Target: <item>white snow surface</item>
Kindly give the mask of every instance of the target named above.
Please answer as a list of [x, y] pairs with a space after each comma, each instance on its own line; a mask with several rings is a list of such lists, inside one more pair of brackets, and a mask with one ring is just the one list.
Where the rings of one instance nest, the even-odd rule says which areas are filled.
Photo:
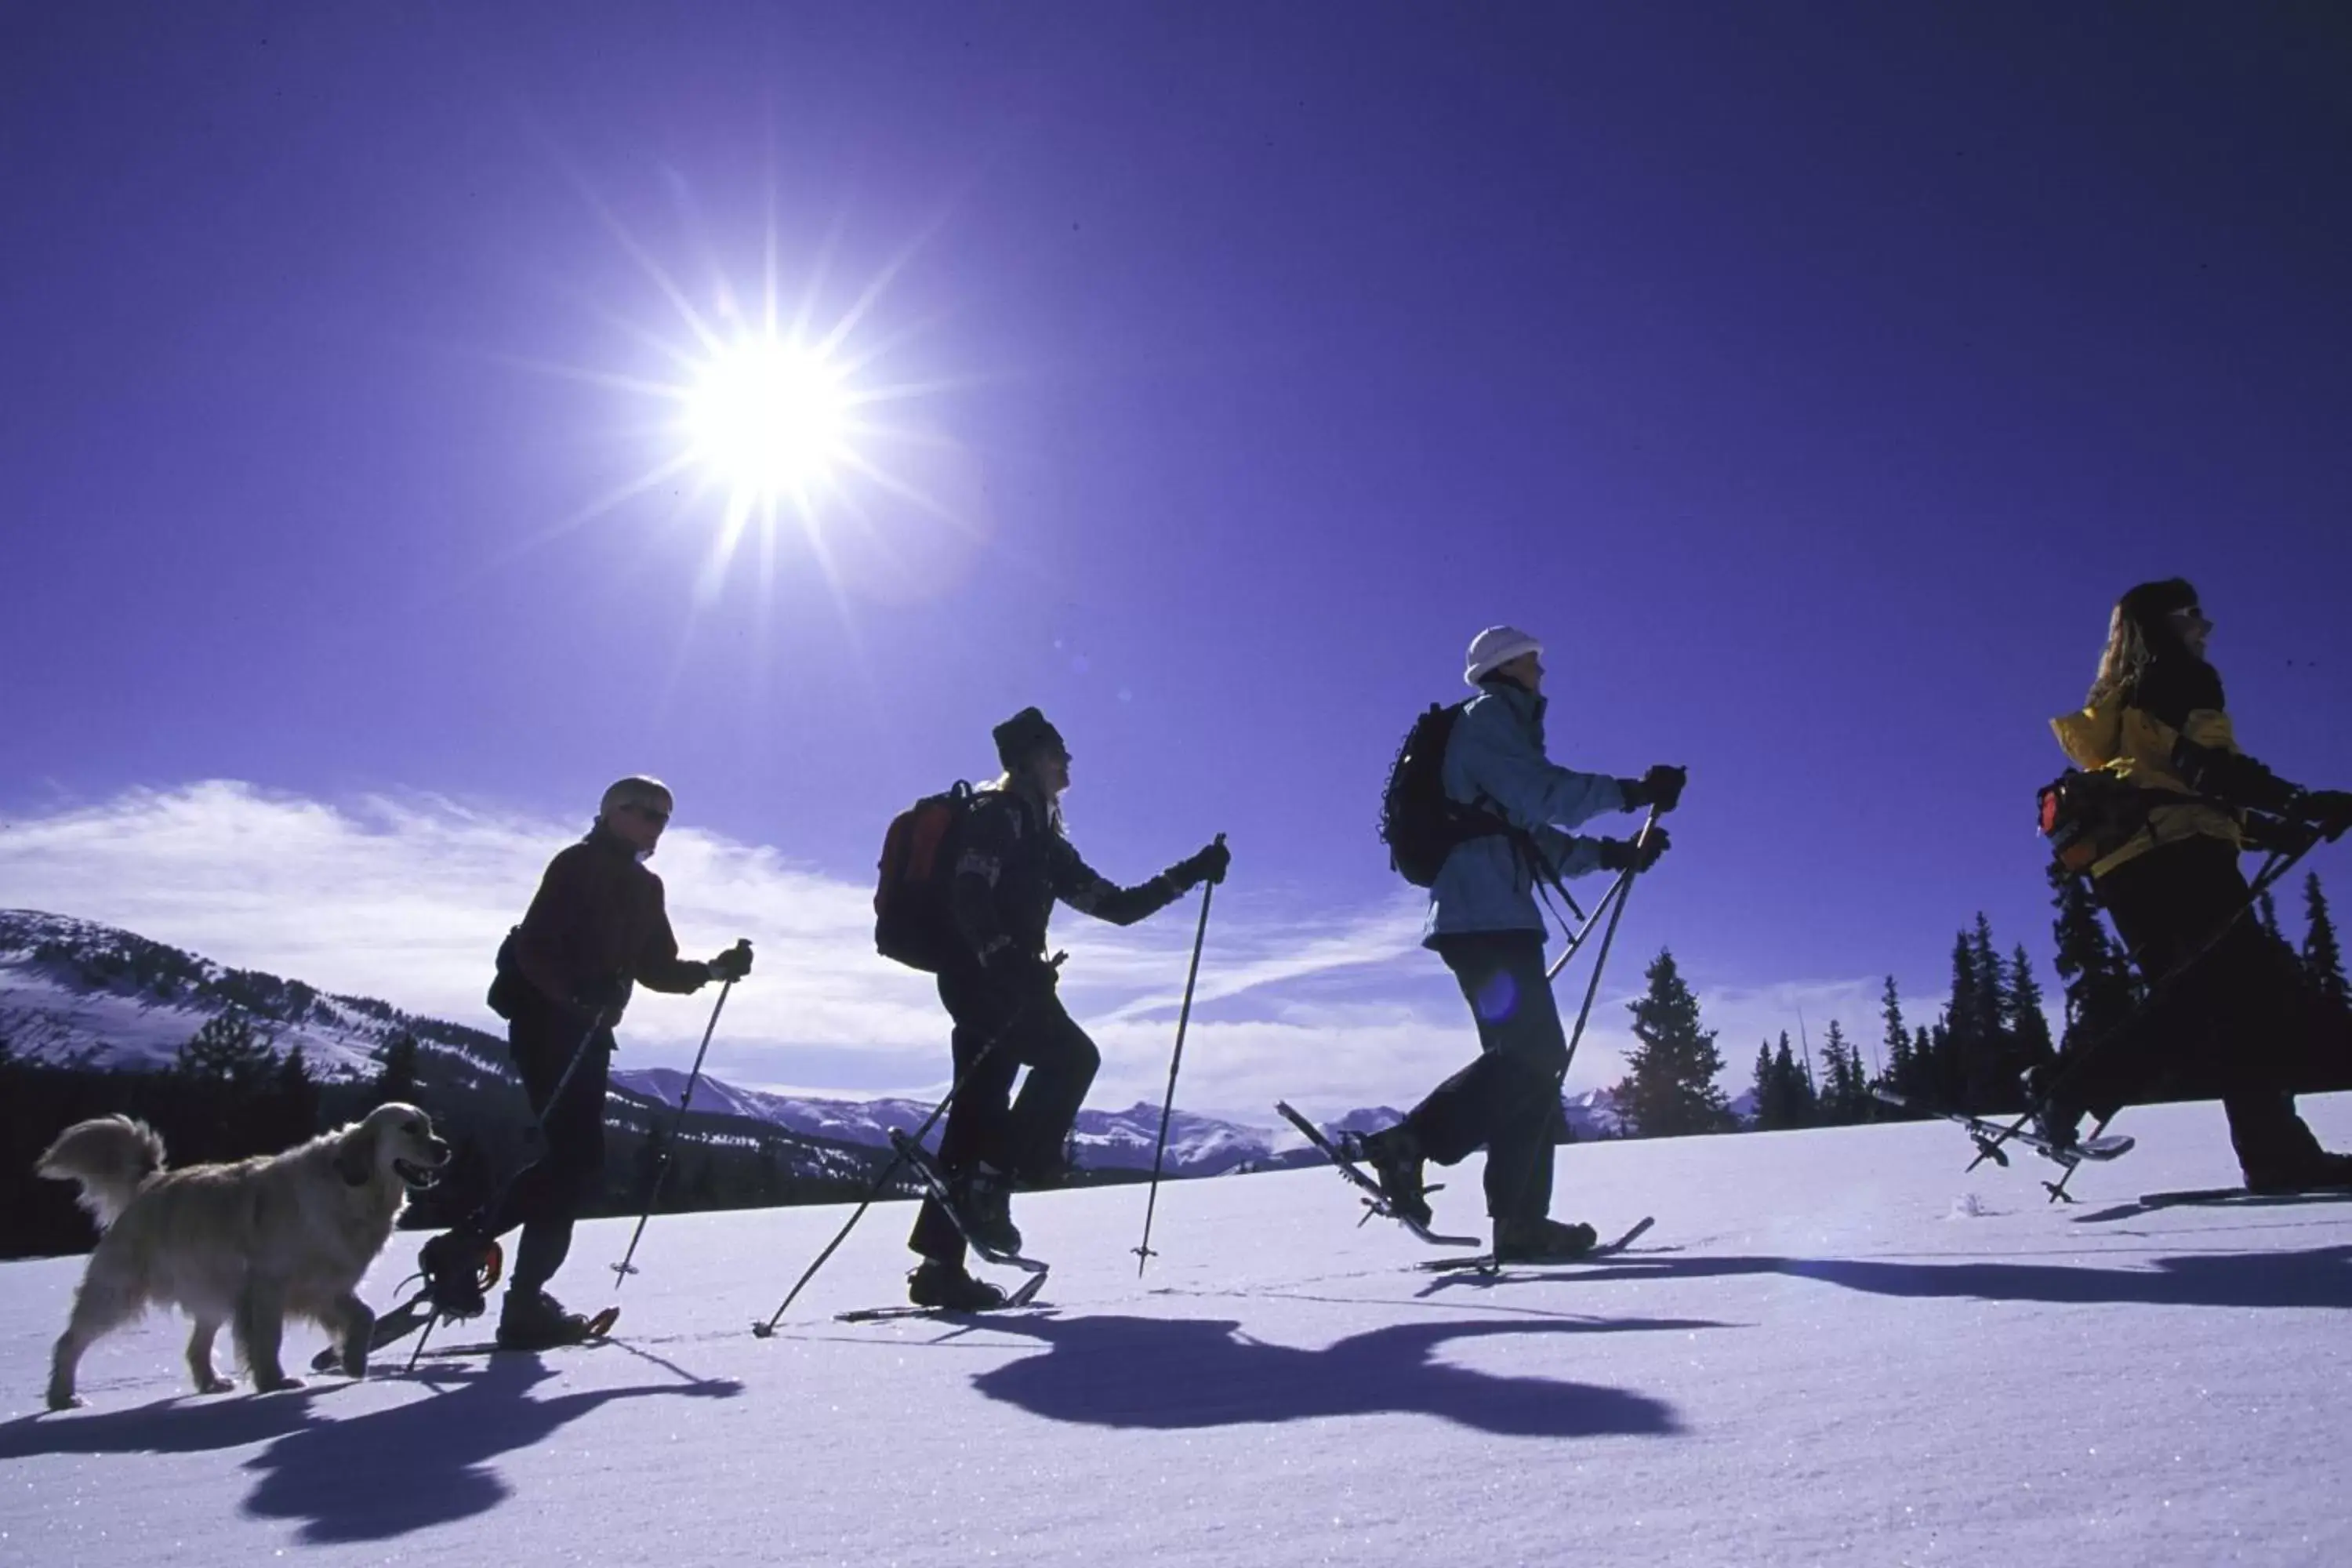
[[[2078, 1207], [2046, 1204], [2033, 1157], [1966, 1175], [1967, 1139], [1947, 1123], [1573, 1146], [1561, 1151], [1555, 1212], [1615, 1229], [1654, 1213], [1658, 1226], [1622, 1258], [1496, 1283], [1415, 1270], [1429, 1251], [1385, 1222], [1355, 1228], [1356, 1201], [1328, 1169], [1163, 1187], [1149, 1275], [1136, 1278], [1141, 1187], [1024, 1195], [1015, 1209], [1034, 1253], [1055, 1261], [1045, 1311], [961, 1322], [839, 1323], [835, 1312], [900, 1299], [907, 1207], [872, 1210], [768, 1341], [749, 1333], [847, 1215], [841, 1207], [740, 1212], [656, 1219], [614, 1344], [538, 1356], [382, 1358], [364, 1384], [328, 1376], [294, 1394], [194, 1397], [179, 1363], [184, 1323], [160, 1318], [100, 1343], [83, 1363], [84, 1412], [39, 1414], [47, 1357], [82, 1260], [0, 1265], [0, 1563], [37, 1564], [411, 1563], [1114, 1564], [1794, 1563], [2339, 1564], [2350, 1562], [2352, 1203], [2139, 1210], [2137, 1193], [2235, 1180], [2220, 1110], [2208, 1103], [2127, 1112], [2137, 1152], [2077, 1176]], [[557, 1290], [583, 1307], [607, 1300], [628, 1221], [585, 1224]], [[1481, 1226], [1475, 1158], [1434, 1199], [1443, 1229]], [[370, 1300], [388, 1305], [422, 1237], [402, 1232], [368, 1279]], [[2352, 1096], [2305, 1101], [2322, 1137], [2352, 1145]], [[289, 1365], [322, 1343], [308, 1325], [289, 1335]], [[446, 1331], [453, 1344], [486, 1339], [488, 1320]]]

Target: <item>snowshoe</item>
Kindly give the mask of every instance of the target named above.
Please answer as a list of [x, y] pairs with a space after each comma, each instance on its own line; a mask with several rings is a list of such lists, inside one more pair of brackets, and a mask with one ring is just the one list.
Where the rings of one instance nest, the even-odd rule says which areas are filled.
[[524, 1296], [509, 1290], [495, 1336], [499, 1350], [541, 1350], [582, 1343], [599, 1335], [595, 1319], [566, 1310], [555, 1298], [542, 1290]]
[[1011, 1178], [983, 1169], [951, 1177], [949, 1184], [950, 1205], [955, 1209], [958, 1226], [976, 1247], [985, 1254], [1019, 1255], [1024, 1243], [1010, 1214]]
[[1402, 1122], [1387, 1129], [1353, 1140], [1356, 1152], [1376, 1178], [1382, 1195], [1392, 1213], [1425, 1228], [1433, 1218], [1423, 1186], [1424, 1160], [1416, 1139], [1407, 1125]]
[[1496, 1220], [1493, 1256], [1497, 1264], [1556, 1263], [1579, 1260], [1590, 1254], [1598, 1242], [1598, 1233], [1591, 1225], [1580, 1223], [1565, 1224], [1542, 1216], [1523, 1220]]
[[908, 1276], [909, 1301], [918, 1307], [961, 1312], [985, 1312], [1006, 1305], [1006, 1293], [993, 1285], [976, 1279], [961, 1266], [927, 1258]]
[[[1319, 1128], [1286, 1102], [1276, 1101], [1276, 1109], [1330, 1161], [1339, 1175], [1365, 1194], [1366, 1220], [1374, 1215], [1397, 1220], [1425, 1243], [1445, 1247], [1476, 1247], [1478, 1238], [1442, 1235], [1433, 1232], [1424, 1221], [1393, 1207], [1378, 1180], [1354, 1163], [1353, 1153], [1334, 1143]], [[1421, 1213], [1428, 1213], [1424, 1201]]]

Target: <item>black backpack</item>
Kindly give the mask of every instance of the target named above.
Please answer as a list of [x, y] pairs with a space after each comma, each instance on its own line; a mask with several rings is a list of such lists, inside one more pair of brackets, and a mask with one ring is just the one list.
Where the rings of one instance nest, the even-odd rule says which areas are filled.
[[1416, 719], [1398, 752], [1382, 798], [1380, 837], [1389, 847], [1391, 867], [1415, 887], [1431, 887], [1449, 853], [1458, 845], [1473, 838], [1515, 831], [1497, 815], [1449, 799], [1444, 788], [1444, 765], [1450, 737], [1469, 700], [1449, 705], [1433, 704]]
[[875, 899], [877, 950], [884, 956], [926, 973], [939, 973], [961, 946], [950, 900], [958, 831], [974, 799], [971, 785], [960, 781], [948, 791], [921, 798], [893, 818], [887, 832], [878, 868], [879, 875]]

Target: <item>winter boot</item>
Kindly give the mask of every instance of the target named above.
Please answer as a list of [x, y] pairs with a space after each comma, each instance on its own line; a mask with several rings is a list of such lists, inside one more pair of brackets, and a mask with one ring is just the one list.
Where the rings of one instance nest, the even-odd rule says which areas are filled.
[[1011, 1178], [984, 1165], [954, 1180], [950, 1194], [960, 1227], [973, 1246], [983, 1252], [1003, 1256], [1019, 1256], [1024, 1241], [1010, 1215]]
[[1423, 1184], [1424, 1157], [1418, 1141], [1407, 1124], [1401, 1122], [1357, 1140], [1359, 1153], [1375, 1174], [1384, 1200], [1394, 1213], [1418, 1226], [1428, 1226], [1433, 1217]]
[[2049, 1144], [2053, 1154], [2064, 1155], [2074, 1149], [2079, 1140], [2079, 1126], [2084, 1109], [2058, 1092], [2056, 1081], [2059, 1075], [2054, 1062], [2029, 1068], [2021, 1076], [2032, 1108], [2030, 1125], [2035, 1135]]
[[1006, 1299], [1002, 1289], [974, 1278], [961, 1266], [928, 1258], [908, 1275], [909, 1300], [918, 1306], [960, 1312], [984, 1312], [1003, 1306]]
[[496, 1336], [500, 1350], [540, 1350], [581, 1343], [588, 1337], [589, 1319], [566, 1310], [560, 1301], [543, 1290], [526, 1292], [509, 1288], [505, 1299]]
[[2257, 1194], [2280, 1194], [2318, 1190], [2352, 1189], [2352, 1154], [2327, 1152], [2315, 1147], [2308, 1154], [2290, 1162], [2246, 1166], [2243, 1173], [2247, 1189]]
[[1496, 1220], [1494, 1254], [1498, 1263], [1547, 1263], [1570, 1261], [1583, 1257], [1597, 1244], [1597, 1232], [1589, 1225], [1581, 1223], [1565, 1224], [1542, 1216], [1521, 1220]]

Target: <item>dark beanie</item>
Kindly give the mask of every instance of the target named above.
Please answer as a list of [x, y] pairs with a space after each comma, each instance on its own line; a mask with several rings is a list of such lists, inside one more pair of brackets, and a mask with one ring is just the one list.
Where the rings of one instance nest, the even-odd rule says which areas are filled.
[[2126, 592], [2117, 605], [2124, 617], [2146, 632], [2161, 629], [2164, 617], [2178, 611], [2199, 606], [2200, 601], [2196, 589], [2185, 579], [2178, 577], [2137, 584]]
[[1027, 707], [993, 729], [992, 735], [1002, 765], [1011, 773], [1039, 750], [1049, 746], [1066, 755], [1067, 749], [1062, 736], [1036, 707]]

